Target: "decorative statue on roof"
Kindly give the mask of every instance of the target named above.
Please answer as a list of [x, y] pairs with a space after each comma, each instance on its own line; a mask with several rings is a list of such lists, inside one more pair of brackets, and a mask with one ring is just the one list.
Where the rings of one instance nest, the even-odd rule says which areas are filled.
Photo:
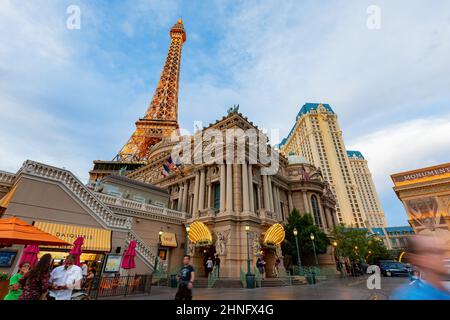
[[324, 189], [323, 192], [326, 196], [330, 198], [334, 198], [334, 196], [330, 188], [328, 183], [325, 183]]
[[302, 168], [302, 180], [306, 181], [310, 181], [311, 179], [311, 178], [309, 174], [306, 170], [304, 166]]
[[119, 175], [123, 176], [124, 175], [126, 170], [126, 166], [122, 166], [124, 167], [121, 167], [119, 171]]
[[98, 177], [95, 182], [94, 189], [94, 191], [99, 192], [101, 192], [103, 188], [103, 183]]
[[239, 104], [235, 105], [232, 106], [234, 107], [230, 107], [227, 111], [228, 114], [235, 113], [237, 113], [239, 110]]

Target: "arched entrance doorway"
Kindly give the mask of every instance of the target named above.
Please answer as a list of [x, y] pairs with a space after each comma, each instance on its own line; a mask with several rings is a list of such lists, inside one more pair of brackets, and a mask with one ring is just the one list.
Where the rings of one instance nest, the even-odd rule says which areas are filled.
[[260, 253], [265, 262], [265, 277], [273, 277], [277, 275], [275, 271], [276, 260], [280, 258], [280, 263], [279, 268], [282, 268], [282, 261], [281, 252], [278, 252], [279, 246], [284, 240], [285, 234], [284, 227], [280, 224], [277, 223], [268, 228], [264, 234], [263, 240], [263, 244]]
[[199, 221], [196, 221], [190, 225], [190, 229], [188, 237], [192, 247], [190, 254], [192, 255], [192, 263], [199, 277], [207, 276], [206, 267], [206, 263], [209, 257], [213, 260], [215, 256], [216, 250], [213, 244], [213, 240], [212, 235], [208, 227], [204, 223]]

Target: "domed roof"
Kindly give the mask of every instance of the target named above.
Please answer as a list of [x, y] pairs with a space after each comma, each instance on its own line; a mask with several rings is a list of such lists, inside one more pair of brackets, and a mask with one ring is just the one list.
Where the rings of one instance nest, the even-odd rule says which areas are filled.
[[293, 155], [288, 155], [288, 163], [291, 164], [310, 164], [308, 160], [305, 157], [297, 155], [291, 154]]

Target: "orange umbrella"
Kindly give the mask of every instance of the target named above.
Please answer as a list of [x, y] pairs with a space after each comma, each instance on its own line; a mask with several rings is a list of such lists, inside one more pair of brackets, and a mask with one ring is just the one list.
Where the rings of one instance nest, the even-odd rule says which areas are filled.
[[0, 245], [10, 245], [14, 244], [31, 245], [37, 245], [66, 246], [70, 244], [54, 236], [35, 227], [16, 217], [12, 217], [10, 218], [0, 219]]

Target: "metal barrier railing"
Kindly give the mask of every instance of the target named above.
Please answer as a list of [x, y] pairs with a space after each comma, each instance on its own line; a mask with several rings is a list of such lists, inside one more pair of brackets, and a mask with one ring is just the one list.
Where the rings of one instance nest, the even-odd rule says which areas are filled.
[[218, 277], [218, 270], [217, 266], [214, 266], [212, 271], [208, 274], [208, 288], [213, 288], [214, 285]]
[[257, 267], [254, 267], [255, 281], [255, 286], [257, 287], [261, 287], [262, 277], [262, 276]]
[[111, 297], [124, 296], [138, 294], [150, 294], [152, 285], [152, 275], [135, 275], [133, 276], [126, 276], [104, 277], [95, 277], [91, 284], [87, 284], [85, 287], [87, 293], [91, 299], [95, 299], [107, 297]]
[[246, 277], [244, 272], [241, 267], [240, 272], [240, 280], [244, 289], [245, 288], [247, 287], [246, 284]]
[[301, 267], [297, 266], [293, 266], [293, 275], [304, 276], [314, 273], [317, 277], [318, 276], [321, 274], [321, 270], [320, 267], [316, 266], [303, 266]]
[[293, 269], [293, 274], [291, 275], [303, 276], [307, 276], [313, 274], [313, 272], [316, 277], [326, 278], [330, 277], [334, 277], [337, 275], [337, 271], [335, 267], [329, 266], [321, 266], [323, 267], [315, 266], [301, 266], [303, 267], [294, 266]]
[[292, 276], [285, 271], [284, 267], [282, 267], [278, 269], [278, 278], [282, 281], [287, 285], [292, 285]]
[[158, 269], [158, 271], [154, 271], [152, 274], [152, 281], [153, 285], [159, 286], [162, 285], [168, 285], [168, 279], [169, 275], [167, 271], [163, 270], [159, 271]]

